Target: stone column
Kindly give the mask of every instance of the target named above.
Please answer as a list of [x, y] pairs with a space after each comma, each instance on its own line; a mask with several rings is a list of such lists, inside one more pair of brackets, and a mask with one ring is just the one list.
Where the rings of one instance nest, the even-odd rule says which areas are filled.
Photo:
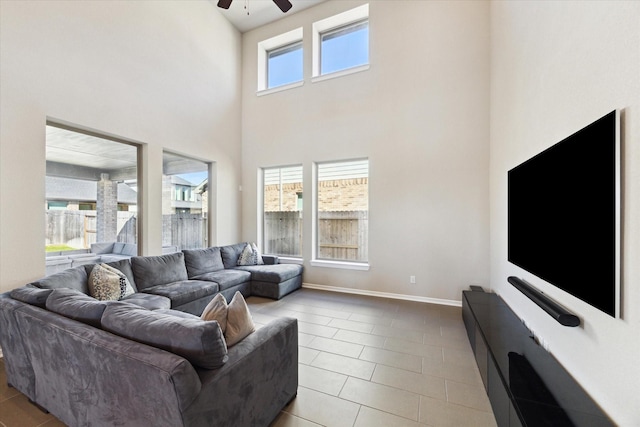
[[96, 208], [97, 212], [97, 242], [115, 242], [117, 237], [117, 182], [110, 180], [109, 174], [103, 173], [100, 180], [97, 184], [97, 204]]

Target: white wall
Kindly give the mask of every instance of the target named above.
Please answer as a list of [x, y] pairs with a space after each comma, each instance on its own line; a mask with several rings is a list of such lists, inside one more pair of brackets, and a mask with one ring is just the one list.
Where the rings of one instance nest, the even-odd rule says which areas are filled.
[[[370, 1], [370, 70], [335, 79], [311, 83], [311, 23], [358, 6], [364, 1], [329, 1], [243, 35], [243, 237], [247, 240], [258, 240], [257, 174], [260, 167], [304, 164], [304, 238], [305, 282], [362, 291], [409, 295], [428, 300], [461, 301], [461, 290], [473, 283], [488, 284], [488, 171], [489, 7], [487, 2]], [[313, 162], [368, 157], [370, 164], [370, 226], [369, 237], [370, 271], [353, 271], [311, 266], [311, 174]], [[302, 26], [304, 33], [304, 86], [260, 97], [256, 96], [257, 43]], [[417, 284], [409, 284], [409, 275], [416, 275]]]
[[[640, 134], [640, 2], [532, 2], [492, 2], [491, 11], [491, 284], [520, 317], [524, 318], [536, 333], [549, 343], [550, 351], [620, 426], [640, 426], [640, 407], [638, 403], [638, 391], [640, 343], [640, 263], [640, 151], [638, 145]], [[622, 319], [614, 319], [507, 262], [507, 171], [615, 108], [624, 110], [622, 134], [624, 143], [623, 176], [623, 282]], [[583, 321], [579, 328], [562, 327], [505, 281], [511, 275], [522, 277], [577, 314]]]
[[214, 162], [218, 184], [214, 202], [216, 207], [213, 243], [233, 243], [240, 239], [240, 139], [241, 35], [222, 16], [212, 2], [156, 1], [44, 1], [1, 1], [0, 6], [0, 228], [0, 291], [11, 289], [44, 275], [45, 121], [50, 118], [143, 143], [143, 179], [142, 246], [144, 254], [158, 254], [161, 249], [161, 194], [162, 150], [166, 149]]

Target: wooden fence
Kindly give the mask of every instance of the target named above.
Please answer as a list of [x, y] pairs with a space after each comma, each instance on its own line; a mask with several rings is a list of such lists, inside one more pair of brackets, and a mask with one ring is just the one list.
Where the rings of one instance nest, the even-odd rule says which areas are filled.
[[[368, 261], [368, 211], [330, 211], [328, 212], [319, 212], [318, 229], [319, 259], [333, 259], [355, 261]], [[294, 211], [278, 212], [265, 212], [264, 228], [265, 244], [265, 253], [282, 255], [301, 256], [302, 246], [302, 220], [299, 212]]]
[[[89, 249], [92, 243], [96, 243], [96, 211], [89, 211], [48, 210], [45, 215], [46, 221], [46, 244], [50, 245], [57, 244], [62, 244], [77, 248]], [[177, 246], [181, 249], [203, 248], [207, 246], [207, 219], [200, 214], [181, 214], [163, 215], [163, 246]], [[137, 244], [137, 219], [132, 212], [118, 212], [118, 226], [117, 242]]]

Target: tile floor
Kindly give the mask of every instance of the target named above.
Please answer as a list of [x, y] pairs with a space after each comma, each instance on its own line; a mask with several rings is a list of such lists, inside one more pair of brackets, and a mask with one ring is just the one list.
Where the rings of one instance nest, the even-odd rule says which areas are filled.
[[[497, 426], [467, 339], [459, 308], [306, 289], [302, 289], [278, 301], [254, 297], [246, 299], [258, 327], [279, 316], [293, 316], [299, 320], [299, 388], [297, 398], [282, 411], [271, 427], [341, 426], [359, 427], [428, 426]], [[25, 396], [6, 385], [4, 366], [0, 359], [0, 427], [58, 427], [64, 425], [49, 414], [45, 414], [29, 403]]]

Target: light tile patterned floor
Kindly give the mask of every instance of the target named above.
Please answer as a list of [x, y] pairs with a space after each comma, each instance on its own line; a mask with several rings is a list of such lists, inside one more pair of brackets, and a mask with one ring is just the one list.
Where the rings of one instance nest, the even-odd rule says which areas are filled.
[[[352, 427], [430, 426], [481, 427], [496, 425], [463, 326], [460, 308], [405, 301], [302, 289], [278, 301], [254, 297], [247, 298], [254, 320], [258, 327], [279, 316], [297, 317], [299, 324], [299, 388], [297, 398], [283, 410], [271, 427], [341, 426]], [[3, 366], [0, 362], [0, 427], [64, 426], [51, 415], [45, 414], [29, 403], [25, 396], [7, 387]]]

